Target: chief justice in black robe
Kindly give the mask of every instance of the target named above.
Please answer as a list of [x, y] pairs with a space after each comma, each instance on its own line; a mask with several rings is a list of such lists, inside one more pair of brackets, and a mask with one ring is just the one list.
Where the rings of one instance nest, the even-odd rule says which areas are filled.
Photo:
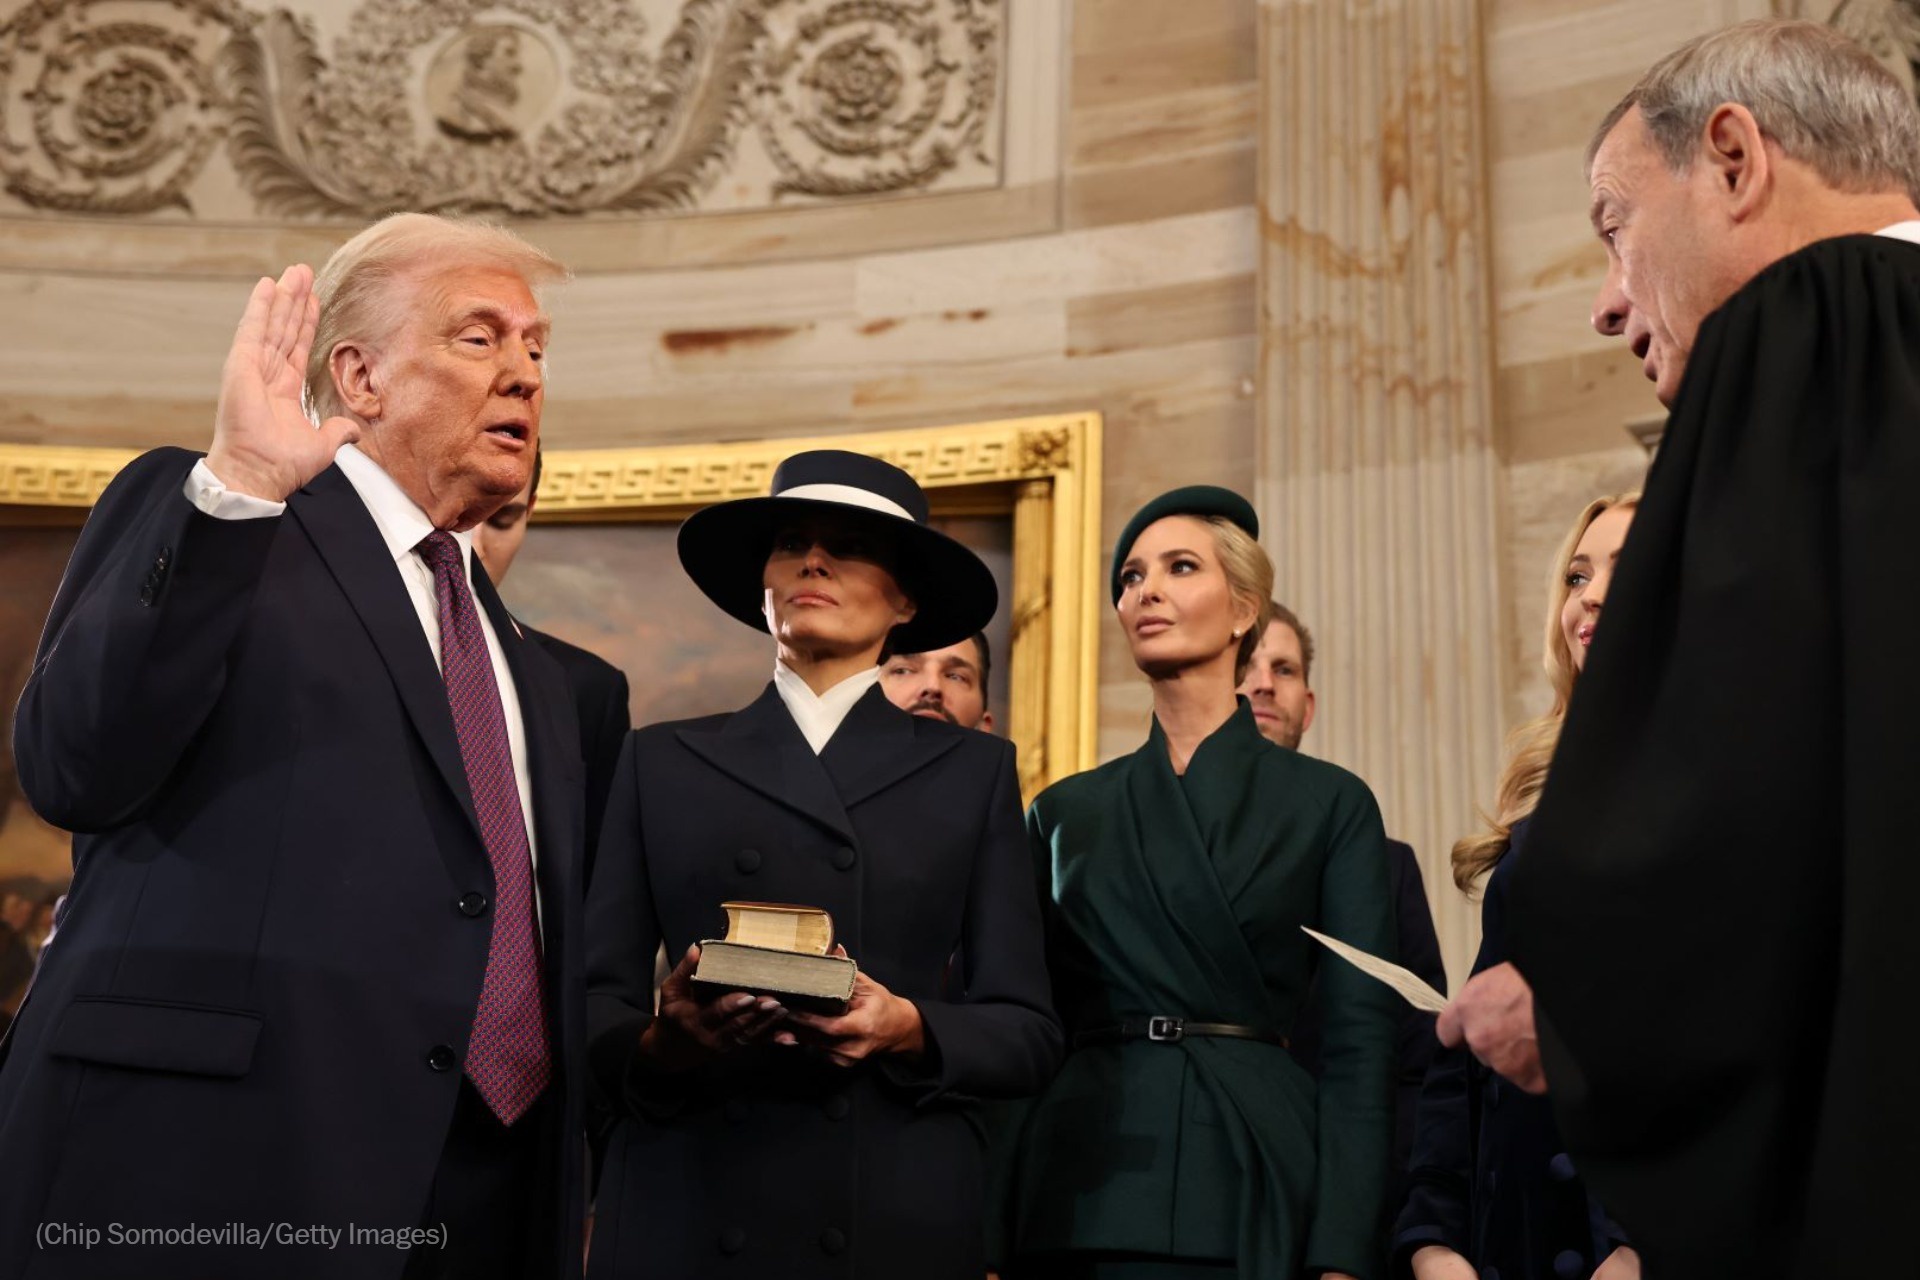
[[[1596, 226], [1609, 245], [1611, 268], [1595, 324], [1630, 341], [1674, 411], [1583, 680], [1574, 698], [1532, 836], [1535, 851], [1512, 883], [1515, 964], [1532, 986], [1546, 1081], [1574, 1162], [1641, 1247], [1651, 1280], [1916, 1275], [1909, 1211], [1920, 1184], [1920, 1111], [1909, 1079], [1920, 1045], [1904, 989], [1920, 968], [1920, 860], [1912, 854], [1913, 791], [1920, 774], [1920, 673], [1911, 650], [1920, 612], [1904, 576], [1920, 482], [1920, 243], [1920, 117], [1909, 94], [1862, 51], [1815, 24], [1755, 23], [1706, 37], [1659, 64], [1604, 125], [1591, 165]], [[1495, 994], [1513, 975], [1485, 974], [1441, 1023], [1511, 1069], [1524, 1036], [1503, 1023]]]

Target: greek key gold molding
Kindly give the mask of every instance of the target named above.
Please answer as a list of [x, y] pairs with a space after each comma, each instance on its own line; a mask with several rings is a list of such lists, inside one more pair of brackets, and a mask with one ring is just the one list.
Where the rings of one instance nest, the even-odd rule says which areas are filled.
[[677, 509], [767, 493], [777, 464], [790, 454], [809, 448], [841, 448], [881, 458], [911, 473], [925, 489], [1014, 482], [1050, 476], [1074, 467], [1077, 437], [1098, 415], [1068, 415], [915, 430], [722, 444], [550, 452], [545, 458], [537, 508], [543, 517], [665, 508]]
[[77, 448], [0, 444], [0, 504], [68, 508], [90, 508], [119, 470], [139, 455], [133, 450], [102, 448]]
[[[928, 491], [936, 514], [942, 509], [942, 491], [990, 492], [1013, 521], [1013, 599], [1003, 602], [1011, 621], [1009, 736], [1018, 746], [1022, 791], [1029, 799], [1052, 782], [1096, 764], [1098, 631], [1100, 625], [1102, 424], [1098, 413], [1076, 413], [928, 428], [731, 443], [546, 451], [535, 516], [540, 523], [674, 519], [709, 503], [766, 494], [779, 461], [796, 451], [835, 447], [880, 457], [908, 471]], [[57, 511], [90, 508], [136, 450], [0, 444], [0, 506]]]

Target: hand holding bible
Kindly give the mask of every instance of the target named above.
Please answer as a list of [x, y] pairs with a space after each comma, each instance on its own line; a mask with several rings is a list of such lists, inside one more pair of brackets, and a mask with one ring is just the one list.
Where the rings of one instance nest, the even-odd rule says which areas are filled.
[[[685, 954], [661, 985], [659, 1010], [641, 1036], [641, 1053], [656, 1066], [669, 1071], [690, 1069], [712, 1059], [759, 1043], [772, 1035], [788, 1014], [779, 1001], [742, 992], [727, 993], [708, 999], [695, 990], [692, 979], [701, 951], [696, 945]], [[791, 1044], [790, 1033], [778, 1037]]]
[[[875, 1055], [891, 1053], [909, 1058], [920, 1056], [925, 1046], [924, 1024], [914, 1003], [894, 994], [864, 971], [857, 973], [847, 1011], [838, 1017], [796, 1011], [788, 1013], [788, 1022], [802, 1032], [803, 1043], [819, 1045], [838, 1065], [850, 1066]], [[835, 945], [833, 954], [845, 957], [845, 948]]]

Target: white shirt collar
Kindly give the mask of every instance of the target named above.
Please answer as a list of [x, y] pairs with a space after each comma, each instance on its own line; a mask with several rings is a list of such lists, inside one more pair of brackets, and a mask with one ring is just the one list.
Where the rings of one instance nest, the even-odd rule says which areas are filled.
[[1920, 244], [1920, 221], [1910, 220], [1894, 224], [1877, 231], [1876, 235], [1899, 239]]
[[[350, 443], [342, 446], [336, 454], [336, 461], [367, 507], [390, 553], [397, 562], [405, 562], [420, 542], [433, 532], [435, 527], [424, 511], [376, 461]], [[452, 533], [461, 550], [464, 567], [470, 578], [472, 559], [471, 531]]]
[[878, 665], [851, 676], [819, 695], [815, 694], [802, 677], [781, 662], [775, 661], [774, 686], [816, 756], [821, 752], [853, 707], [881, 678], [881, 669]]

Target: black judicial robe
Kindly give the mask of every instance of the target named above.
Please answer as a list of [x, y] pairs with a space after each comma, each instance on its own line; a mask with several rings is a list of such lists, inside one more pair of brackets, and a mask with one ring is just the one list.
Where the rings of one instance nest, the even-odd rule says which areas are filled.
[[[735, 714], [654, 725], [631, 734], [617, 771], [588, 905], [588, 1009], [594, 1074], [624, 1118], [615, 1130], [600, 1184], [589, 1274], [597, 1279], [745, 1277], [794, 1280], [978, 1280], [984, 1273], [982, 1214], [985, 1146], [972, 1100], [1034, 1093], [1059, 1064], [1062, 1031], [1050, 1008], [1039, 913], [1022, 833], [1014, 746], [1003, 740], [896, 709], [877, 685], [860, 698], [817, 758], [772, 685], [751, 705]], [[676, 961], [691, 944], [723, 933], [727, 899], [805, 903], [829, 910], [838, 939], [866, 973], [920, 1008], [928, 1049], [919, 1063], [883, 1058], [845, 1069], [798, 1048], [763, 1044], [678, 1076], [651, 1073], [635, 1051], [651, 1012], [654, 956], [661, 940]], [[962, 982], [944, 981], [958, 949]]]
[[1920, 976], [1920, 858], [1914, 854], [1914, 791], [1920, 784], [1920, 603], [1908, 575], [1920, 508], [1920, 246], [1877, 236], [1823, 241], [1769, 266], [1703, 324], [1535, 818], [1532, 853], [1512, 883], [1514, 958], [1535, 989], [1549, 1086], [1573, 1161], [1645, 1255], [1650, 1280], [1920, 1275], [1910, 1216], [1920, 1189], [1920, 1102], [1911, 1076], [1920, 1046], [1908, 985]]
[[[1300, 929], [1307, 924], [1377, 955], [1394, 956], [1395, 919], [1380, 815], [1367, 786], [1336, 766], [1275, 746], [1262, 737], [1245, 702], [1197, 749], [1184, 775], [1174, 775], [1158, 722], [1140, 752], [1055, 784], [1037, 799], [1027, 819], [1047, 902], [1048, 954], [1057, 1006], [1071, 1034], [1159, 1014], [1290, 1032], [1323, 953]], [[1243, 1039], [1189, 1038], [1173, 1045], [1144, 1041], [1078, 1047], [1023, 1121], [1007, 1121], [1013, 1252], [1031, 1261], [1015, 1275], [1049, 1275], [1043, 1254], [1114, 1249], [1165, 1256], [1234, 1259], [1246, 1280], [1293, 1280], [1303, 1267], [1377, 1276], [1392, 1124], [1395, 1018], [1389, 990], [1329, 956], [1321, 971], [1323, 1072], [1318, 1083], [1279, 1045]]]

